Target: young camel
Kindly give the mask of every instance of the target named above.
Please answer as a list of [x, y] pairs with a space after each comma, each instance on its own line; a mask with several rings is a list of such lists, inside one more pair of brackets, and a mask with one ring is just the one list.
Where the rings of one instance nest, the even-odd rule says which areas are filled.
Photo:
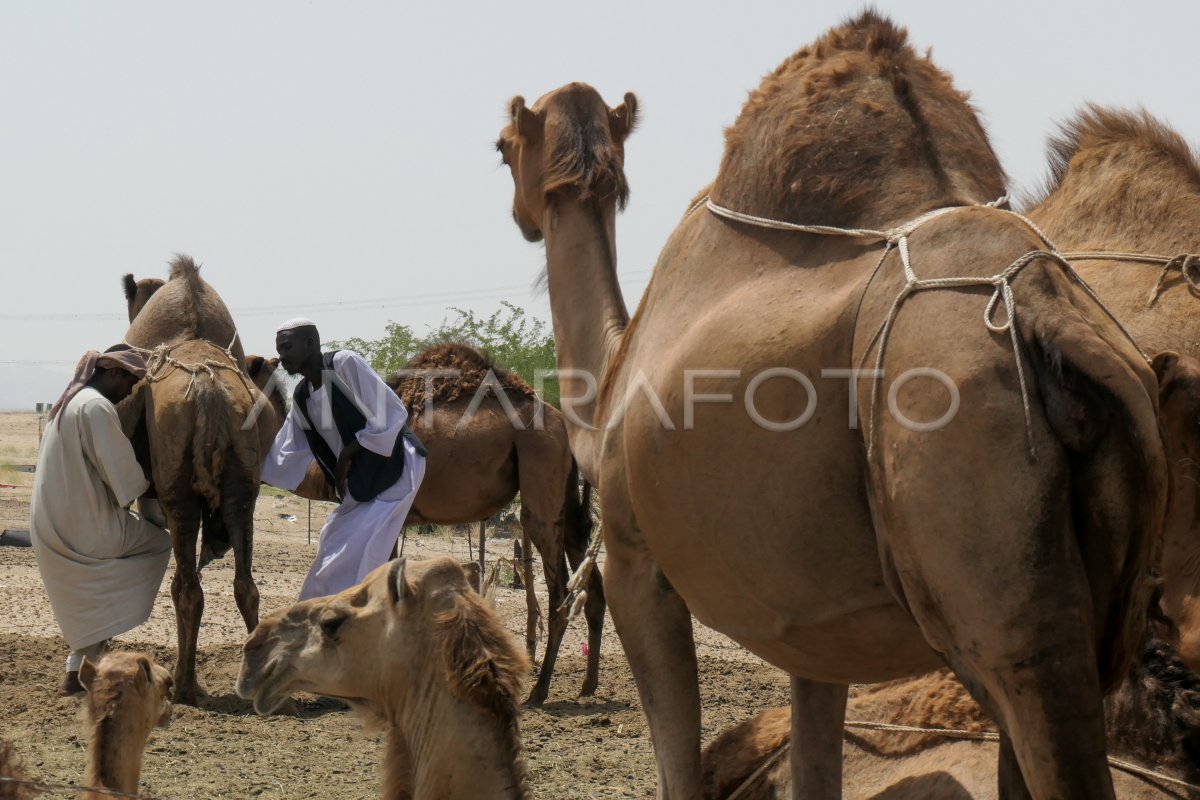
[[[544, 658], [527, 702], [537, 706], [547, 698], [560, 645], [568, 623], [568, 609], [563, 608], [570, 571], [582, 561], [591, 538], [590, 487], [580, 497], [577, 466], [571, 454], [563, 414], [542, 401], [518, 374], [501, 368], [476, 348], [456, 342], [434, 345], [412, 359], [389, 383], [410, 411], [409, 424], [429, 450], [426, 472], [406, 524], [458, 524], [490, 519], [519, 493], [527, 573], [532, 562], [530, 541], [541, 555], [546, 579], [550, 617]], [[600, 570], [591, 571], [584, 612], [588, 628], [587, 669], [580, 696], [590, 696], [597, 687], [605, 601]], [[284, 419], [284, 399], [281, 382], [270, 386], [278, 359], [246, 356], [250, 378], [271, 399], [278, 420]], [[331, 501], [337, 499], [323, 474], [314, 464], [296, 493], [306, 498]], [[532, 580], [527, 580], [527, 652], [532, 660], [535, 653], [538, 607]]]
[[[80, 680], [88, 691], [85, 708], [85, 717], [89, 733], [87, 786], [107, 789], [137, 794], [144, 748], [153, 729], [166, 725], [170, 718], [173, 679], [167, 670], [142, 653], [113, 652], [106, 654], [97, 664], [86, 659], [80, 669]], [[110, 795], [88, 791], [82, 795], [83, 800], [102, 800]]]
[[521, 686], [530, 664], [518, 643], [470, 585], [464, 569], [449, 556], [422, 561], [396, 560], [375, 569], [362, 583], [333, 596], [303, 601], [265, 617], [245, 643], [237, 695], [252, 700], [258, 713], [268, 714], [298, 690], [343, 699], [369, 722], [387, 730], [382, 797], [388, 800], [473, 800], [480, 798], [517, 800], [526, 796], [525, 766], [521, 755], [518, 720]]
[[[1106, 700], [1106, 725], [1111, 755], [1187, 783], [1200, 782], [1200, 675], [1194, 674], [1164, 640], [1151, 640], [1116, 693]], [[996, 800], [996, 745], [992, 742], [947, 737], [934, 733], [899, 733], [848, 728], [844, 734], [844, 800], [883, 798], [890, 800]], [[791, 797], [791, 776], [787, 759], [781, 759], [752, 778], [790, 739], [791, 709], [773, 708], [720, 734], [703, 752], [703, 797], [707, 800], [724, 800], [740, 789], [739, 800], [780, 800]], [[850, 700], [847, 717], [865, 722], [968, 731], [972, 733], [995, 732], [995, 725], [947, 669], [919, 677], [870, 687]], [[1188, 797], [1183, 787], [1111, 770], [1117, 796], [1126, 800]]]

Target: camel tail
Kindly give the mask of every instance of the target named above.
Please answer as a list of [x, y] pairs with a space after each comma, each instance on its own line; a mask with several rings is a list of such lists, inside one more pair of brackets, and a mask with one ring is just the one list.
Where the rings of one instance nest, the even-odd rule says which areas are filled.
[[1159, 583], [1156, 573], [1170, 484], [1162, 432], [1158, 422], [1158, 403], [1154, 373], [1133, 344], [1112, 325], [1092, 323], [1069, 306], [1059, 305], [1053, 314], [1036, 315], [1023, 331], [1033, 361], [1046, 418], [1066, 452], [1069, 466], [1073, 527], [1091, 590], [1096, 627], [1098, 667], [1102, 684], [1107, 691], [1120, 683], [1142, 646], [1152, 605], [1156, 603]]
[[196, 422], [193, 433], [193, 489], [207, 500], [210, 510], [217, 510], [221, 500], [219, 477], [224, 467], [225, 457], [233, 445], [231, 433], [234, 428], [231, 397], [228, 389], [221, 381], [212, 379], [202, 372], [196, 375], [191, 390], [195, 396]]
[[[565, 522], [564, 539], [568, 553], [586, 551], [591, 542], [593, 531], [593, 520], [591, 512], [591, 500], [592, 488], [585, 478], [582, 482], [582, 490], [577, 466], [573, 460], [567, 487], [564, 506]], [[571, 563], [571, 569], [577, 568], [578, 563]]]

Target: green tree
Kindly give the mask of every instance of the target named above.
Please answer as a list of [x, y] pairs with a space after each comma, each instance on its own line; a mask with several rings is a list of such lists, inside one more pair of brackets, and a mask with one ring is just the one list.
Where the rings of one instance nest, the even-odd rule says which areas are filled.
[[487, 352], [498, 365], [515, 371], [536, 388], [540, 388], [545, 401], [559, 407], [559, 381], [553, 374], [556, 364], [553, 336], [544, 321], [527, 315], [523, 308], [507, 301], [501, 301], [501, 308], [489, 315], [481, 316], [470, 310], [452, 307], [453, 319], [445, 319], [425, 336], [418, 336], [410, 326], [394, 322], [388, 323], [383, 338], [370, 340], [356, 337], [328, 344], [332, 347], [350, 349], [362, 355], [379, 374], [386, 376], [402, 368], [413, 356], [433, 344], [450, 341], [464, 342]]

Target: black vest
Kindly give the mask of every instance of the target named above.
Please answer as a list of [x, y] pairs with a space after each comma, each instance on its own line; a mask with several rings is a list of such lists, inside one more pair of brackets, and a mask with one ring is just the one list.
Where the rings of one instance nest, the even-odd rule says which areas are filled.
[[[421, 456], [427, 455], [426, 449], [417, 437], [405, 425], [397, 438], [391, 456], [383, 456], [365, 449], [353, 458], [347, 477], [346, 491], [356, 500], [363, 502], [371, 501], [398, 481], [403, 474], [405, 459], [404, 440], [409, 439]], [[322, 354], [323, 382], [327, 389], [334, 423], [344, 446], [355, 440], [356, 434], [366, 427], [366, 413], [334, 370], [333, 361], [336, 350]], [[298, 382], [293, 399], [296, 408], [306, 423], [305, 434], [311, 451], [330, 485], [336, 488], [335, 473], [337, 460], [328, 444], [317, 430], [306, 406], [311, 393], [309, 381], [305, 379]]]

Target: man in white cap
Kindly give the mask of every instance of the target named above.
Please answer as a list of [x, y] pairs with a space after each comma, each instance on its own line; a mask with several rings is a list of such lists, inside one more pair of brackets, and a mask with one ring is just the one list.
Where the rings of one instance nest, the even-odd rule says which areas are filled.
[[281, 365], [288, 374], [303, 376], [294, 393], [293, 404], [262, 466], [262, 481], [291, 491], [298, 487], [314, 459], [339, 496], [339, 506], [328, 516], [320, 534], [317, 555], [300, 591], [300, 600], [334, 594], [362, 581], [372, 570], [387, 561], [399, 537], [425, 471], [425, 449], [406, 426], [408, 414], [398, 397], [358, 354], [345, 350], [321, 353], [319, 331], [311, 320], [297, 317], [277, 328], [276, 345]]
[[31, 539], [40, 572], [55, 616], [70, 649], [59, 697], [84, 693], [78, 672], [85, 656], [95, 661], [110, 638], [133, 629], [148, 619], [163, 578], [173, 543], [165, 530], [126, 509], [151, 487], [119, 422], [114, 405], [130, 394], [137, 381], [146, 373], [143, 356], [123, 344], [101, 354], [90, 350], [79, 363], [71, 383], [53, 407], [40, 446], [30, 510]]

